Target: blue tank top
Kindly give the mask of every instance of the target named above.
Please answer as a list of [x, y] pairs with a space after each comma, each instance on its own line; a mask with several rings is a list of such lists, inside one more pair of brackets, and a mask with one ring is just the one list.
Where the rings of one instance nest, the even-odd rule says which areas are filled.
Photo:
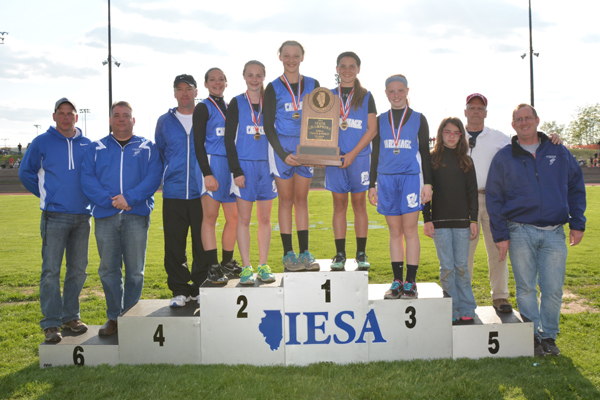
[[[352, 105], [351, 105], [347, 120], [348, 127], [345, 131], [341, 129], [342, 119], [340, 116], [340, 124], [338, 145], [340, 149], [341, 154], [345, 154], [351, 151], [356, 146], [367, 130], [368, 114], [368, 106], [371, 93], [367, 92], [360, 107], [356, 111]], [[371, 144], [369, 144], [358, 154], [359, 156], [371, 154]], [[334, 95], [338, 96], [338, 87], [332, 90]]]
[[[300, 137], [301, 123], [301, 117], [296, 120], [293, 119], [293, 114], [295, 113], [292, 102], [292, 97], [286, 86], [279, 77], [271, 82], [276, 95], [277, 103], [275, 121], [275, 128], [278, 134], [279, 135], [296, 137]], [[310, 94], [315, 89], [315, 82], [313, 78], [303, 76], [304, 80], [303, 89], [301, 95], [302, 99], [306, 94]], [[298, 113], [302, 114], [302, 101], [300, 101]], [[293, 94], [296, 96], [297, 92]]]
[[236, 97], [238, 108], [238, 124], [236, 136], [236, 147], [238, 154], [238, 159], [250, 161], [261, 160], [268, 160], [268, 142], [263, 127], [263, 119], [262, 115], [259, 125], [259, 130], [260, 136], [259, 140], [255, 140], [256, 130], [252, 118], [251, 113], [255, 113], [255, 118], [258, 118], [258, 114], [249, 104], [245, 94], [241, 94]]
[[226, 151], [224, 143], [225, 124], [225, 120], [221, 114], [220, 110], [207, 98], [202, 101], [208, 109], [209, 117], [206, 128], [206, 133], [205, 146], [207, 154], [212, 155], [226, 156]]
[[378, 166], [377, 170], [378, 174], [405, 174], [410, 175], [422, 173], [421, 162], [421, 157], [419, 151], [418, 135], [421, 119], [421, 114], [413, 110], [412, 114], [401, 130], [400, 138], [398, 144], [399, 154], [394, 154], [395, 146], [389, 116], [391, 110], [380, 115], [379, 120], [380, 150]]

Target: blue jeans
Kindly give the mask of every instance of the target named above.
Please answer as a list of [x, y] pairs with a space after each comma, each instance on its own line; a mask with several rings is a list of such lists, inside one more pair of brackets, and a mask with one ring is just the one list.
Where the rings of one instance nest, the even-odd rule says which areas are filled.
[[[509, 254], [516, 285], [516, 295], [518, 308], [522, 318], [534, 322], [534, 333], [542, 339], [549, 338], [555, 339], [559, 331], [559, 322], [566, 268], [567, 249], [565, 241], [565, 234], [562, 225], [553, 230], [541, 230], [531, 225], [509, 222], [510, 239]], [[537, 288], [538, 283], [541, 291], [541, 300], [538, 307]]]
[[[100, 259], [99, 274], [102, 283], [107, 305], [107, 318], [116, 321], [118, 316], [135, 305], [140, 299], [143, 287], [146, 251], [150, 216], [143, 216], [119, 213], [110, 217], [95, 219], [95, 233]], [[123, 285], [123, 262], [125, 266], [125, 285]]]
[[[42, 271], [40, 281], [40, 300], [41, 310], [44, 317], [40, 323], [41, 328], [60, 327], [62, 323], [76, 319], [80, 319], [80, 311], [79, 296], [87, 277], [88, 254], [91, 219], [90, 215], [76, 214], [69, 214], [43, 211], [41, 218], [40, 230], [43, 241], [42, 248]], [[60, 278], [61, 266], [66, 249], [66, 270], [63, 293], [61, 298]]]
[[471, 228], [441, 228], [434, 230], [433, 238], [440, 263], [440, 279], [443, 289], [448, 295], [452, 297], [452, 317], [456, 319], [463, 317], [469, 317], [473, 318], [475, 314], [476, 304], [471, 286], [471, 281], [468, 268], [468, 262]]

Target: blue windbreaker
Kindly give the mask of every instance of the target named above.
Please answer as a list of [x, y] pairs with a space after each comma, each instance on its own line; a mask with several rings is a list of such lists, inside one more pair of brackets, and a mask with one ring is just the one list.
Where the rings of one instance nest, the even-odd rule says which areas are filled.
[[[92, 215], [96, 218], [102, 218], [109, 217], [118, 213], [125, 213], [146, 216], [150, 214], [154, 206], [154, 200], [153, 196], [160, 184], [162, 169], [162, 163], [156, 146], [152, 141], [134, 135], [128, 143], [122, 148], [112, 134], [92, 143], [84, 158], [82, 166], [82, 187], [85, 194], [92, 202]], [[113, 207], [111, 197], [122, 194], [130, 207], [131, 211], [123, 211]]]
[[198, 164], [195, 154], [193, 128], [188, 136], [188, 134], [176, 115], [177, 108], [173, 108], [158, 118], [155, 134], [155, 142], [158, 149], [164, 166], [162, 178], [163, 188], [163, 198], [178, 199], [195, 199], [200, 197], [196, 175], [196, 167]]
[[90, 139], [83, 136], [79, 128], [75, 128], [78, 132], [71, 138], [66, 138], [54, 127], [50, 127], [48, 131], [35, 138], [25, 153], [19, 169], [19, 177], [24, 186], [32, 193], [40, 198], [40, 209], [45, 211], [58, 212], [68, 214], [91, 214], [90, 202], [81, 188], [81, 166], [84, 155], [91, 143]]
[[510, 239], [507, 221], [510, 221], [542, 227], [569, 223], [570, 229], [584, 231], [586, 219], [584, 215], [586, 204], [586, 194], [582, 171], [573, 155], [563, 145], [554, 145], [545, 134], [538, 132], [541, 142], [534, 156], [519, 145], [515, 135], [512, 139], [512, 144], [501, 149], [493, 159], [486, 182], [486, 205], [490, 220], [491, 231], [495, 242], [505, 241]]

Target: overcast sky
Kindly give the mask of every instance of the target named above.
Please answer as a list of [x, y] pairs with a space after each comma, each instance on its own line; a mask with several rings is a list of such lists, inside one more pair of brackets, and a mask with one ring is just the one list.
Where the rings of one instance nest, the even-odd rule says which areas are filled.
[[[313, 0], [291, 1], [145, 1], [112, 0], [112, 55], [122, 66], [113, 68], [113, 101], [126, 100], [132, 104], [136, 121], [134, 133], [153, 139], [156, 119], [175, 104], [172, 85], [175, 76], [182, 73], [192, 74], [200, 84], [199, 97], [204, 98], [208, 94], [202, 83], [205, 71], [214, 65], [224, 70], [230, 83], [224, 95], [228, 101], [246, 89], [241, 73], [244, 63], [254, 58], [267, 66], [267, 82], [274, 79], [284, 71], [277, 57], [277, 49], [284, 40], [293, 39], [304, 45], [307, 54], [299, 72], [318, 79], [322, 86], [333, 88], [336, 56], [343, 51], [354, 51], [363, 59], [359, 79], [374, 95], [379, 113], [387, 111], [390, 106], [384, 94], [384, 81], [390, 74], [406, 74], [409, 83], [411, 107], [427, 116], [433, 137], [442, 118], [449, 116], [463, 116], [466, 95], [475, 92], [483, 93], [489, 100], [487, 125], [512, 135], [511, 111], [518, 103], [530, 101], [528, 0], [489, 0], [335, 1]], [[52, 115], [54, 102], [65, 95], [75, 101], [78, 108], [87, 108], [87, 135], [95, 140], [108, 134], [108, 68], [101, 63], [107, 59], [107, 1], [88, 0], [84, 2], [31, 0], [27, 1], [4, 1], [0, 7], [0, 32], [9, 32], [0, 48], [0, 145], [25, 145], [36, 136], [35, 124], [41, 125], [40, 134], [53, 124]], [[568, 124], [578, 107], [600, 102], [600, 79], [596, 78], [600, 63], [600, 2], [592, 0], [533, 0], [533, 46], [539, 57], [534, 57], [535, 105], [542, 120]], [[84, 129], [84, 115], [80, 114], [78, 126]]]

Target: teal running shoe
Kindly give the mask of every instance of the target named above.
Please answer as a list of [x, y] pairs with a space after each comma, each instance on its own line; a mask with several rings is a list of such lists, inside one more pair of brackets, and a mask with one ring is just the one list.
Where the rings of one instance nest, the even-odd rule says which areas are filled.
[[263, 264], [258, 266], [257, 276], [259, 280], [260, 280], [267, 283], [273, 282], [276, 280], [274, 275], [271, 271], [270, 267], [267, 264]]
[[368, 261], [368, 259], [365, 253], [363, 252], [359, 252], [356, 257], [355, 261], [356, 261], [358, 265], [357, 270], [363, 271], [367, 271], [370, 269], [371, 265]]
[[345, 266], [346, 258], [343, 253], [337, 253], [333, 259], [332, 260], [330, 267], [331, 271], [343, 271], [345, 270]]
[[418, 297], [417, 285], [416, 283], [408, 282], [408, 281], [404, 283], [404, 288], [402, 296], [401, 295], [402, 299], [414, 299]]
[[384, 298], [385, 299], [398, 299], [402, 296], [403, 292], [403, 282], [402, 282], [398, 280], [394, 280], [392, 284], [390, 289], [385, 293]]
[[306, 269], [304, 263], [300, 262], [298, 258], [294, 252], [290, 250], [283, 258], [283, 263], [284, 269], [289, 270], [287, 271], [294, 272], [303, 271]]
[[299, 257], [300, 262], [304, 264], [305, 269], [308, 271], [318, 271], [320, 270], [320, 266], [316, 261], [314, 256], [307, 250], [306, 251], [300, 254]]
[[254, 285], [253, 269], [252, 266], [247, 266], [242, 269], [242, 270], [240, 274], [240, 284], [249, 286]]

